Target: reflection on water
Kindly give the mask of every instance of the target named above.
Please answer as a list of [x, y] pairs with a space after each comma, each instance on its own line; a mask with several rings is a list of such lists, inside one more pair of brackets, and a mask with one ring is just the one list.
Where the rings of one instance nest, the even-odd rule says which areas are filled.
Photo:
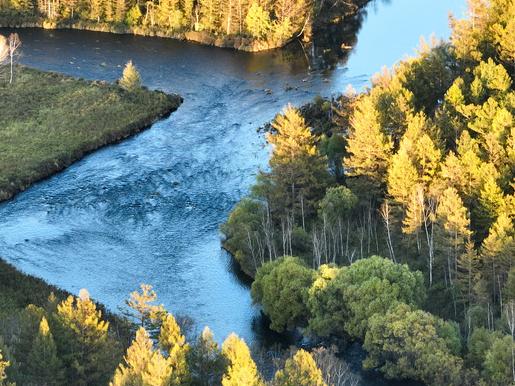
[[255, 129], [272, 118], [288, 101], [300, 106], [319, 93], [327, 95], [343, 90], [348, 83], [358, 89], [364, 86], [373, 71], [412, 50], [419, 36], [434, 31], [441, 36], [448, 35], [446, 16], [450, 6], [458, 14], [465, 1], [427, 0], [394, 0], [390, 5], [380, 2], [372, 5], [359, 21], [362, 26], [347, 62], [341, 62], [330, 72], [310, 71], [305, 56], [290, 50], [251, 54], [164, 39], [70, 31], [21, 30], [24, 63], [41, 69], [57, 71], [80, 77], [113, 81], [119, 77], [124, 64], [131, 58], [137, 65], [147, 86], [181, 94], [185, 101], [178, 111], [134, 138], [96, 152], [50, 179], [36, 185], [13, 200], [0, 205], [0, 254], [19, 268], [75, 293], [82, 287], [88, 288], [93, 296], [114, 310], [123, 305], [127, 294], [144, 282], [153, 284], [165, 306], [174, 313], [191, 315], [199, 329], [208, 324], [220, 341], [233, 330], [249, 342], [264, 343], [280, 339], [268, 331], [249, 296], [249, 284], [235, 275], [232, 261], [221, 248], [218, 228], [236, 202], [247, 193], [259, 168], [266, 167], [269, 151]]

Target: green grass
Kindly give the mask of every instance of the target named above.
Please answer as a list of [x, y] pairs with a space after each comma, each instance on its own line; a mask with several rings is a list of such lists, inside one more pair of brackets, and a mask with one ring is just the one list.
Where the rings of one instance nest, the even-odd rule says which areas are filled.
[[159, 118], [177, 109], [182, 100], [179, 96], [143, 89], [133, 92], [126, 91], [116, 85], [100, 82], [82, 80], [54, 73], [47, 73], [24, 67], [17, 67], [15, 81], [12, 85], [0, 78], [0, 200], [8, 199], [18, 192], [24, 190], [33, 183], [49, 176], [63, 169], [86, 154], [105, 145], [114, 143], [147, 127]]

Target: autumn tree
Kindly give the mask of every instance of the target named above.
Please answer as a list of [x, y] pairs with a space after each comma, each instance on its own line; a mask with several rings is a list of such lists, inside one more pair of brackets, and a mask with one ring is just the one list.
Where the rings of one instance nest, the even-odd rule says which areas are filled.
[[129, 61], [124, 68], [122, 76], [119, 81], [120, 86], [128, 91], [135, 91], [141, 87], [141, 79], [139, 73], [133, 63]]
[[138, 320], [140, 326], [152, 331], [153, 331], [158, 327], [161, 317], [164, 313], [164, 307], [160, 304], [156, 304], [157, 300], [157, 295], [151, 285], [142, 283], [140, 287], [140, 291], [134, 291], [130, 294], [130, 298], [126, 302], [127, 306], [133, 311], [132, 316]]
[[325, 386], [321, 370], [318, 367], [311, 354], [303, 349], [299, 349], [292, 358], [287, 359], [284, 368], [276, 372], [273, 384], [277, 386]]
[[166, 314], [162, 323], [161, 324], [159, 339], [159, 345], [162, 350], [167, 353], [167, 357], [169, 364], [172, 368], [171, 385], [181, 385], [186, 384], [190, 376], [188, 367], [187, 358], [190, 348], [186, 342], [186, 338], [182, 334], [180, 328], [172, 314]]
[[248, 347], [243, 340], [233, 333], [229, 335], [223, 343], [222, 348], [222, 352], [227, 362], [227, 367], [223, 376], [222, 381], [222, 386], [238, 386], [243, 385], [254, 386], [258, 386], [263, 384], [255, 363], [252, 358]]
[[163, 356], [159, 350], [155, 350], [152, 341], [143, 327], [139, 327], [134, 340], [128, 349], [123, 361], [116, 370], [112, 381], [109, 385], [114, 386], [151, 385], [162, 386], [171, 384], [172, 370], [168, 360]]
[[90, 299], [89, 294], [86, 290], [81, 290], [78, 298], [70, 296], [58, 305], [55, 317], [56, 324], [54, 332], [59, 356], [63, 360], [63, 365], [66, 370], [68, 379], [73, 379], [80, 384], [105, 384], [110, 377], [116, 364], [119, 347], [118, 343], [108, 335], [109, 323], [102, 319], [102, 312], [98, 310], [94, 302]]

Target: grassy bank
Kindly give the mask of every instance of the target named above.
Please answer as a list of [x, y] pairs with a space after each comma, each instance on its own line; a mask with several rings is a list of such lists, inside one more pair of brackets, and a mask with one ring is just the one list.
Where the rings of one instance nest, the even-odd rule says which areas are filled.
[[182, 101], [179, 96], [143, 89], [129, 93], [115, 84], [77, 79], [54, 73], [47, 73], [24, 67], [17, 68], [15, 82], [11, 85], [4, 81], [0, 82], [0, 136], [0, 200], [4, 200], [25, 189], [35, 182], [50, 176], [68, 166], [90, 152], [103, 146], [114, 143], [136, 133], [149, 126], [158, 119], [176, 110]]

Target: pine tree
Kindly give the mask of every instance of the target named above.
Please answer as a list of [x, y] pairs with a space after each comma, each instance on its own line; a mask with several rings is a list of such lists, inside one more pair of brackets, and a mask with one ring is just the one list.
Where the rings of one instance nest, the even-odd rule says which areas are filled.
[[67, 378], [72, 379], [79, 384], [106, 384], [117, 362], [116, 356], [119, 349], [118, 343], [108, 335], [109, 323], [102, 320], [102, 312], [96, 308], [95, 303], [90, 299], [89, 294], [86, 290], [81, 290], [78, 298], [71, 296], [57, 306], [56, 325], [54, 331], [54, 338], [56, 342], [59, 356], [62, 360], [67, 373]]
[[222, 346], [222, 352], [227, 361], [228, 365], [226, 370], [223, 376], [222, 383], [223, 386], [239, 386], [243, 385], [250, 386], [259, 386], [263, 384], [256, 366], [252, 358], [248, 347], [243, 340], [233, 333], [227, 337]]
[[436, 215], [443, 241], [444, 248], [448, 250], [447, 257], [447, 270], [451, 284], [457, 268], [459, 255], [462, 255], [464, 246], [471, 236], [470, 225], [467, 210], [464, 206], [462, 201], [455, 188], [449, 187], [444, 191], [440, 197]]
[[503, 296], [500, 292], [506, 282], [508, 273], [511, 267], [515, 266], [515, 238], [513, 221], [507, 213], [501, 212], [491, 227], [488, 235], [481, 245], [481, 254], [486, 263], [484, 275], [489, 281], [494, 299], [498, 296]]
[[[160, 306], [150, 305], [150, 303], [156, 300], [157, 296], [150, 285], [142, 284], [141, 287], [142, 293], [140, 294], [136, 291], [130, 294], [131, 298], [127, 304], [136, 311], [141, 322], [142, 327], [146, 323], [153, 314], [161, 310]], [[129, 61], [124, 68], [122, 76], [119, 80], [119, 85], [127, 91], [135, 91], [141, 87], [141, 79], [139, 73], [133, 63]]]
[[90, 3], [89, 15], [89, 19], [96, 22], [100, 22], [102, 17], [103, 17], [103, 0], [91, 0]]
[[201, 23], [203, 29], [209, 31], [213, 32], [218, 30], [220, 25], [220, 11], [221, 7], [220, 0], [199, 0], [200, 23]]
[[272, 207], [272, 211], [284, 217], [290, 216], [299, 223], [304, 224], [304, 220], [315, 213], [316, 203], [323, 197], [329, 178], [326, 159], [318, 154], [316, 146], [316, 139], [298, 110], [289, 105], [275, 119], [272, 124], [275, 131], [267, 135], [267, 141], [273, 146], [273, 152], [269, 163], [271, 167], [271, 172], [263, 175], [265, 182], [262, 186], [264, 195]]
[[187, 361], [187, 356], [190, 348], [181, 332], [180, 328], [172, 314], [167, 314], [162, 323], [159, 338], [159, 345], [162, 350], [168, 353], [168, 361], [172, 368], [172, 376], [171, 385], [181, 385], [186, 384], [190, 376]]
[[246, 29], [251, 36], [255, 38], [261, 39], [266, 37], [270, 30], [272, 25], [271, 26], [270, 16], [260, 5], [255, 2], [254, 1], [249, 9], [245, 19], [245, 23]]
[[364, 190], [375, 192], [381, 191], [385, 182], [385, 178], [390, 161], [393, 146], [390, 139], [381, 126], [379, 114], [370, 96], [363, 96], [357, 103], [352, 118], [350, 132], [347, 144], [347, 156], [344, 161], [345, 167], [349, 176], [358, 176], [365, 179], [365, 186]]
[[134, 340], [128, 350], [123, 362], [119, 365], [109, 386], [169, 386], [172, 374], [172, 368], [166, 358], [158, 351], [154, 350], [152, 341], [143, 327], [139, 327]]
[[115, 7], [114, 21], [117, 23], [121, 23], [125, 22], [127, 10], [127, 5], [126, 0], [116, 0]]
[[205, 327], [195, 344], [190, 351], [189, 360], [193, 381], [194, 384], [199, 385], [208, 386], [216, 384], [221, 384], [222, 377], [225, 367], [225, 360], [218, 344], [214, 339], [213, 334], [209, 328]]
[[302, 349], [301, 349], [296, 352], [294, 356], [286, 361], [284, 369], [276, 372], [274, 382], [274, 386], [325, 386], [321, 370], [317, 366], [313, 358], [310, 353]]
[[27, 375], [30, 379], [29, 383], [41, 385], [55, 385], [64, 384], [64, 373], [61, 362], [57, 355], [57, 349], [46, 318], [44, 316], [40, 322], [38, 334], [35, 339], [31, 350], [28, 356], [27, 371]]

